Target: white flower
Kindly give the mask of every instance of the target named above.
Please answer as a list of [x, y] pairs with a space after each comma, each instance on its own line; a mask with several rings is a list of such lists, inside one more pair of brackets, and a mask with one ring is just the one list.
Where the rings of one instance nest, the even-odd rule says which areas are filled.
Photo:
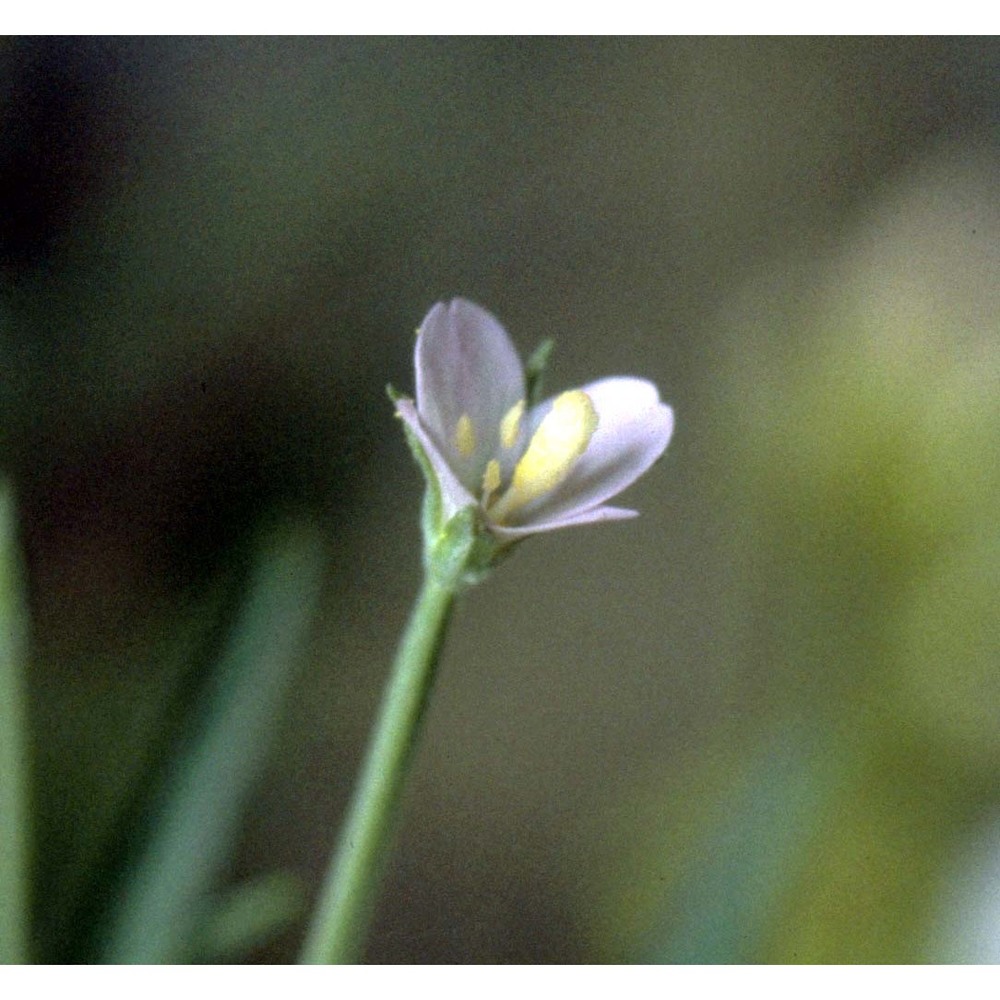
[[478, 506], [487, 527], [500, 542], [509, 542], [534, 533], [593, 522], [633, 517], [638, 512], [604, 504], [644, 473], [665, 450], [673, 430], [673, 409], [660, 401], [656, 387], [646, 380], [629, 377], [607, 378], [561, 394], [534, 407], [527, 407], [525, 370], [505, 330], [490, 313], [465, 299], [435, 304], [419, 328], [415, 354], [416, 400], [397, 398], [396, 409], [422, 446], [439, 485], [445, 521], [463, 508]]

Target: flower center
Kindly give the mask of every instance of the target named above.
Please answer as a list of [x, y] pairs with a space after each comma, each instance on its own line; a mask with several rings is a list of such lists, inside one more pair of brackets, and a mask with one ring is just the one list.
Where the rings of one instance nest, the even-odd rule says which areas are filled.
[[[505, 492], [491, 505], [491, 497], [500, 487], [500, 466], [495, 458], [489, 463], [483, 478], [483, 504], [489, 511], [491, 519], [499, 523], [521, 508], [548, 493], [564, 482], [573, 466], [586, 449], [597, 427], [598, 416], [590, 397], [580, 389], [563, 393], [554, 400], [551, 408], [539, 425], [514, 469], [510, 484]], [[520, 402], [503, 419], [500, 430], [501, 443], [506, 447], [513, 446], [519, 433], [524, 406]]]

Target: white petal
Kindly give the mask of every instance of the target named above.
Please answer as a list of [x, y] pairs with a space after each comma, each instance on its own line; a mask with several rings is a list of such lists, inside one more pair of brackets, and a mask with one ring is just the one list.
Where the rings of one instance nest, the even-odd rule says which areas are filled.
[[420, 442], [437, 478], [441, 492], [445, 518], [449, 518], [459, 510], [476, 503], [475, 499], [457, 479], [423, 424], [412, 401], [401, 397], [395, 403], [397, 412]]
[[[432, 435], [441, 454], [467, 489], [477, 491], [486, 463], [497, 450], [500, 424], [504, 416], [525, 394], [523, 366], [503, 326], [489, 312], [462, 298], [434, 305], [422, 323], [415, 350], [416, 407], [427, 432]], [[466, 418], [464, 436], [458, 433], [459, 422]]]
[[541, 498], [518, 514], [515, 527], [560, 521], [579, 512], [588, 511], [621, 492], [643, 474], [665, 450], [673, 431], [673, 410], [661, 402], [656, 387], [645, 379], [614, 376], [582, 387], [594, 404], [599, 418], [598, 426], [586, 450], [563, 483], [547, 496]]
[[638, 511], [610, 506], [599, 506], [586, 511], [574, 513], [550, 520], [536, 521], [521, 527], [493, 527], [493, 531], [499, 538], [512, 541], [533, 534], [586, 524], [627, 519], [638, 516]]

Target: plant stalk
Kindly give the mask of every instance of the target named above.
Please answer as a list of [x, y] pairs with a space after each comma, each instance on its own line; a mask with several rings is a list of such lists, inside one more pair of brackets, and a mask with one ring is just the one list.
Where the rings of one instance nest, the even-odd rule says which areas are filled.
[[398, 650], [358, 782], [327, 877], [314, 922], [308, 933], [300, 961], [309, 964], [355, 964], [360, 961], [378, 884], [392, 840], [402, 791], [433, 682], [435, 670], [458, 584], [457, 572], [436, 573], [433, 562], [429, 567]]

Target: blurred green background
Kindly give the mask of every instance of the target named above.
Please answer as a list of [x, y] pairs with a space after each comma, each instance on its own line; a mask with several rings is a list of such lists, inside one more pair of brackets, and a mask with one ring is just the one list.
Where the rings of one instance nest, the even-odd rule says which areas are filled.
[[[463, 294], [495, 312], [523, 352], [554, 336], [553, 391], [613, 373], [648, 376], [677, 411], [677, 432], [664, 460], [623, 499], [641, 519], [534, 538], [462, 603], [450, 634], [367, 956], [373, 962], [814, 961], [1000, 960], [1000, 45], [992, 39], [22, 39], [0, 46], [0, 338], [3, 469], [16, 490], [29, 613], [36, 958], [53, 962], [121, 956], [135, 933], [148, 945], [142, 880], [178, 870], [164, 935], [188, 921], [208, 943], [174, 957], [291, 960], [328, 855], [419, 571], [419, 481], [383, 388], [411, 389], [413, 330], [434, 300]], [[280, 929], [233, 944], [211, 934], [211, 898], [279, 871], [291, 877], [268, 896]]]

